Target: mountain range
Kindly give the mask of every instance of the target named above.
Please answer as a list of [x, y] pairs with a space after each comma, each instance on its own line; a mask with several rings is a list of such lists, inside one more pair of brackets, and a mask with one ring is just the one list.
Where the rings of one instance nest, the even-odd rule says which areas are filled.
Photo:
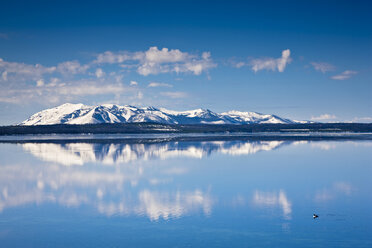
[[173, 111], [162, 108], [148, 107], [141, 108], [128, 105], [123, 106], [112, 104], [105, 104], [94, 106], [89, 106], [82, 104], [75, 104], [67, 103], [59, 106], [41, 111], [36, 113], [19, 125], [41, 125], [64, 124], [87, 124], [110, 123], [141, 123], [146, 122], [150, 123], [173, 124], [268, 124], [266, 123], [280, 124], [309, 123], [306, 121], [299, 121], [287, 119], [274, 115], [251, 112], [232, 111], [221, 113], [216, 113], [208, 109], [198, 109], [186, 111]]

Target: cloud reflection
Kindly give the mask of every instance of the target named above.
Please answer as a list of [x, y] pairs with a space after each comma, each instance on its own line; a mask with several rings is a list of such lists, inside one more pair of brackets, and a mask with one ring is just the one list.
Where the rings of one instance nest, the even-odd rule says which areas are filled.
[[[0, 166], [0, 211], [9, 208], [26, 205], [35, 204], [53, 203], [68, 207], [75, 207], [90, 206], [96, 208], [98, 212], [109, 216], [114, 215], [127, 215], [146, 216], [151, 220], [178, 218], [187, 214], [200, 212], [206, 215], [211, 214], [213, 202], [208, 189], [193, 188], [185, 190], [181, 188], [165, 190], [162, 185], [173, 183], [174, 178], [186, 174], [192, 169], [192, 165], [186, 167], [182, 164], [162, 163], [155, 166], [151, 163], [141, 163], [144, 161], [156, 159], [164, 160], [183, 157], [200, 159], [214, 153], [228, 154], [233, 156], [251, 154], [261, 151], [268, 151], [279, 147], [286, 143], [281, 141], [234, 141], [216, 142], [207, 142], [168, 142], [139, 144], [87, 143], [68, 143], [64, 144], [48, 143], [27, 143], [21, 145], [23, 149], [38, 158], [52, 164], [35, 163], [31, 164], [25, 163], [8, 165], [4, 164]], [[101, 166], [102, 164], [109, 165], [114, 164], [118, 166]], [[91, 162], [91, 166], [81, 166]], [[134, 166], [131, 162], [137, 162]]]
[[55, 165], [46, 166], [42, 164], [33, 165], [27, 164], [17, 164], [13, 165], [0, 165], [0, 212], [8, 208], [33, 204], [53, 203], [68, 207], [90, 206], [95, 208], [101, 213], [107, 215], [129, 215], [146, 216], [151, 220], [177, 218], [190, 213], [201, 212], [208, 216], [212, 210], [212, 200], [208, 190], [201, 189], [169, 191], [149, 189], [148, 187], [153, 187], [151, 181], [155, 179], [159, 181], [170, 182], [161, 178], [169, 168], [160, 166], [153, 170], [152, 168], [140, 169], [142, 167], [126, 166], [121, 166], [120, 170], [114, 167], [105, 168], [100, 166], [84, 167], [70, 167]]
[[352, 192], [356, 189], [349, 183], [345, 182], [335, 182], [331, 187], [325, 188], [315, 193], [315, 201], [322, 202], [324, 202], [332, 200], [339, 196], [351, 196]]
[[[109, 216], [114, 215], [128, 215], [145, 216], [154, 221], [161, 219], [178, 218], [187, 214], [200, 212], [206, 215], [211, 214], [213, 202], [208, 189], [196, 188], [187, 189], [166, 187], [168, 191], [161, 185], [168, 185], [174, 182], [174, 178], [185, 174], [192, 170], [192, 164], [187, 167], [183, 164], [161, 163], [155, 166], [151, 163], [141, 163], [144, 161], [156, 159], [164, 160], [183, 157], [201, 159], [213, 153], [220, 153], [234, 156], [252, 154], [262, 151], [268, 151], [277, 148], [287, 143], [282, 141], [209, 141], [207, 142], [167, 142], [136, 144], [92, 143], [67, 143], [63, 144], [51, 143], [27, 143], [21, 145], [23, 149], [39, 159], [49, 164], [39, 163], [1, 164], [0, 169], [0, 211], [9, 208], [26, 205], [35, 204], [53, 203], [68, 207], [76, 207], [89, 206], [95, 208], [98, 212]], [[90, 166], [82, 166], [90, 162]], [[103, 164], [116, 166], [101, 166]]]
[[178, 218], [184, 215], [199, 211], [201, 210], [206, 215], [210, 215], [212, 208], [212, 199], [208, 193], [205, 193], [200, 190], [182, 192], [177, 190], [175, 193], [154, 191], [146, 189], [138, 193], [138, 197], [131, 202], [128, 207], [128, 201], [123, 201], [118, 203], [110, 202], [98, 202], [98, 211], [109, 216], [114, 215], [128, 215], [133, 214], [141, 216], [146, 216], [151, 220], [156, 221], [160, 219], [168, 220], [170, 218]]
[[283, 215], [285, 219], [291, 219], [292, 208], [292, 204], [291, 203], [288, 199], [285, 192], [282, 190], [279, 191], [279, 193], [275, 192], [264, 192], [256, 190], [253, 197], [253, 203], [259, 206], [270, 207], [274, 207], [278, 206], [282, 209]]

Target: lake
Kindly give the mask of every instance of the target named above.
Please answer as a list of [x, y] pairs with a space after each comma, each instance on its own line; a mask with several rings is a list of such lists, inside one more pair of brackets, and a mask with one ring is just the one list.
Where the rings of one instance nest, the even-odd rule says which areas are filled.
[[[0, 247], [372, 247], [372, 140], [241, 140], [237, 138], [230, 140], [209, 140], [169, 141], [163, 140], [120, 142], [102, 139], [98, 142], [74, 141], [57, 141], [0, 143]], [[314, 212], [320, 217], [314, 219]]]

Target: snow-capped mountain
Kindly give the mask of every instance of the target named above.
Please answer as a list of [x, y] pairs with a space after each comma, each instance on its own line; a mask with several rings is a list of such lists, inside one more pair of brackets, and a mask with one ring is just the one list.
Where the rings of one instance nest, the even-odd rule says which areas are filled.
[[67, 103], [56, 107], [40, 111], [21, 123], [19, 125], [40, 125], [63, 124], [86, 124], [109, 123], [132, 123], [147, 122], [167, 124], [236, 124], [271, 123], [291, 124], [292, 123], [302, 123], [304, 122], [285, 119], [274, 115], [262, 114], [254, 112], [249, 112], [231, 111], [219, 114], [206, 109], [198, 109], [186, 111], [174, 111], [161, 108], [148, 107], [140, 108], [128, 105], [122, 106], [111, 104], [106, 104], [95, 106], [89, 106], [81, 104], [73, 104]]

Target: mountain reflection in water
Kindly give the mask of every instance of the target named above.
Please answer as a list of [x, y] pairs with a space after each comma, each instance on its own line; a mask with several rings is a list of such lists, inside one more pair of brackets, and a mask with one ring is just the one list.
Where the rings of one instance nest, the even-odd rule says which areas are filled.
[[253, 154], [262, 151], [269, 151], [280, 147], [285, 144], [290, 144], [290, 141], [214, 141], [212, 142], [176, 142], [144, 144], [115, 144], [109, 143], [105, 144], [75, 143], [58, 144], [48, 143], [28, 143], [21, 145], [25, 150], [35, 156], [44, 161], [52, 162], [68, 166], [73, 165], [82, 165], [91, 162], [100, 162], [104, 164], [109, 165], [120, 163], [126, 163], [137, 160], [166, 159], [174, 157], [180, 157], [201, 158], [208, 156], [212, 153], [219, 153], [233, 155], [242, 155]]
[[[170, 158], [186, 157], [200, 159], [215, 153], [219, 153], [234, 156], [239, 155], [254, 154], [261, 151], [269, 151], [291, 142], [277, 141], [217, 141], [212, 142], [169, 142], [145, 144], [124, 144], [102, 143], [98, 144], [82, 143], [67, 143], [63, 144], [49, 143], [26, 143], [21, 145], [24, 151], [49, 164], [37, 162], [33, 164], [21, 163], [8, 165], [3, 163], [0, 167], [0, 211], [9, 208], [30, 204], [56, 203], [63, 206], [74, 207], [85, 205], [93, 206], [101, 213], [109, 216], [114, 215], [131, 215], [146, 216], [151, 220], [174, 218], [193, 213], [200, 212], [207, 216], [211, 213], [214, 201], [209, 188], [192, 187], [191, 189], [170, 188], [166, 190], [156, 188], [155, 185], [168, 184], [174, 181], [174, 177], [183, 175], [193, 168], [189, 166], [174, 164], [162, 164], [162, 166], [143, 166], [140, 161], [158, 160], [166, 160]], [[115, 167], [89, 166], [72, 166], [76, 165], [83, 165], [89, 163], [95, 163], [109, 165], [117, 164]], [[134, 167], [132, 162], [139, 162]]]
[[[364, 150], [369, 148], [370, 142], [350, 143], [294, 141], [216, 141], [192, 142], [188, 141], [127, 144], [117, 143], [25, 143], [18, 145], [9, 144], [3, 145], [3, 154], [7, 153], [7, 149], [12, 150], [14, 156], [0, 162], [0, 214], [17, 207], [43, 206], [61, 206], [67, 209], [73, 208], [82, 211], [92, 208], [94, 213], [105, 216], [125, 216], [144, 217], [152, 221], [175, 219], [186, 216], [215, 216], [215, 212], [232, 214], [236, 211], [246, 216], [252, 211], [257, 211], [261, 216], [267, 214], [280, 217], [287, 231], [296, 213], [293, 209], [300, 204], [300, 198], [305, 194], [308, 204], [322, 205], [345, 198], [352, 198], [358, 190], [357, 183], [346, 176], [353, 172], [347, 164], [338, 168], [333, 177], [315, 178], [317, 169], [329, 166], [329, 161], [334, 158], [333, 153], [339, 146], [354, 147]], [[347, 159], [340, 159], [338, 163], [347, 163]], [[348, 153], [337, 153], [341, 156], [348, 157]], [[287, 147], [277, 152], [271, 151], [282, 147]]]

